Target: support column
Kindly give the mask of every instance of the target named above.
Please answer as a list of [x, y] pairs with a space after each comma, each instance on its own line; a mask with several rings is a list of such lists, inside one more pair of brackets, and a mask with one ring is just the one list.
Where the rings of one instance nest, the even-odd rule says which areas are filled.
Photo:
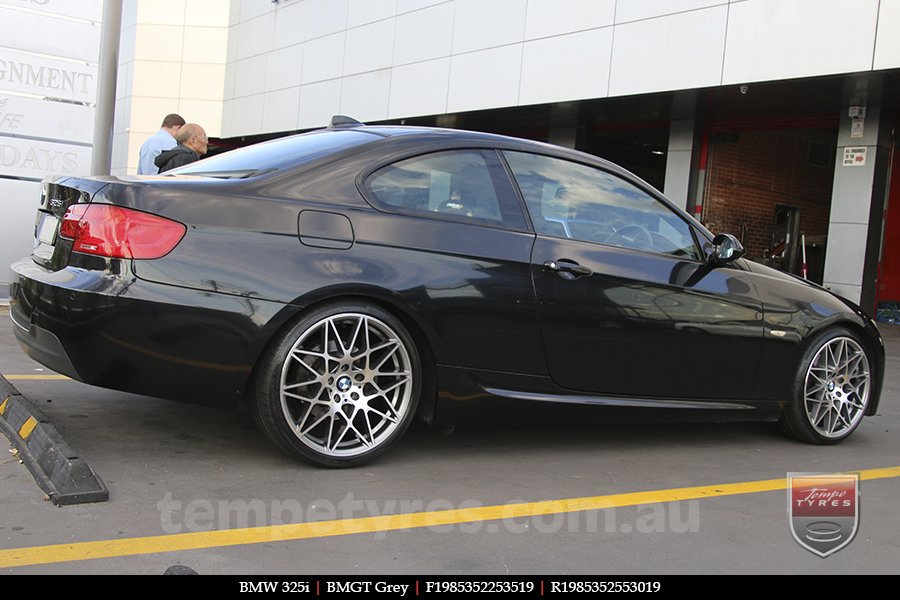
[[695, 119], [697, 100], [697, 93], [693, 91], [675, 93], [672, 99], [670, 115], [670, 131], [666, 159], [666, 166], [663, 193], [676, 204], [682, 208], [686, 209], [691, 195], [692, 173], [696, 165], [694, 154], [696, 124]]
[[840, 116], [836, 162], [830, 213], [824, 274], [825, 287], [858, 304], [867, 312], [874, 313], [878, 257], [880, 249], [882, 224], [890, 157], [891, 129], [881, 110], [881, 76], [874, 75], [855, 78], [849, 82]]
[[103, 7], [103, 17], [101, 34], [97, 94], [94, 125], [91, 175], [109, 175], [111, 170], [112, 142], [114, 127], [119, 48], [119, 43], [121, 34], [122, 4], [120, 0], [105, 0]]
[[686, 209], [688, 203], [694, 141], [695, 123], [694, 119], [680, 119], [671, 121], [670, 128], [664, 186], [663, 192], [671, 200], [680, 207]]
[[548, 135], [548, 142], [560, 146], [573, 149], [577, 149], [577, 131], [579, 107], [578, 103], [564, 103], [553, 105], [550, 110], [549, 128]]

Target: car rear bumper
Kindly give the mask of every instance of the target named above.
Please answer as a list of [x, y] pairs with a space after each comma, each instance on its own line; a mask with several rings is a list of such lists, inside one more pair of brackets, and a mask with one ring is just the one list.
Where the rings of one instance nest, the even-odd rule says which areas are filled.
[[79, 377], [59, 338], [49, 331], [33, 324], [21, 314], [17, 314], [20, 310], [17, 304], [11, 304], [10, 317], [14, 325], [13, 329], [16, 338], [25, 353], [34, 360], [48, 367], [54, 371], [76, 379]]
[[200, 291], [143, 281], [133, 276], [126, 265], [115, 265], [108, 272], [71, 267], [53, 272], [26, 258], [11, 265], [10, 314], [17, 339], [27, 355], [53, 370], [89, 384], [146, 395], [209, 404], [229, 405], [239, 400], [250, 379], [254, 363], [273, 332], [294, 310], [277, 303]]

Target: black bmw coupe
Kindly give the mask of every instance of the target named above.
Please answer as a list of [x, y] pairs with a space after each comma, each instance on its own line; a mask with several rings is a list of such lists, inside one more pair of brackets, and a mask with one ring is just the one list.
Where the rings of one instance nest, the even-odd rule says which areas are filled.
[[352, 466], [377, 457], [402, 435], [415, 416], [439, 426], [499, 415], [582, 421], [637, 408], [672, 417], [773, 420], [801, 441], [824, 444], [845, 440], [877, 407], [885, 366], [883, 343], [873, 322], [856, 306], [819, 287], [744, 259], [740, 241], [724, 233], [716, 236], [637, 177], [600, 158], [546, 144], [475, 132], [409, 127], [369, 126], [338, 118], [327, 129], [267, 142], [215, 156], [155, 177], [68, 177], [45, 182], [36, 222], [34, 254], [12, 265], [11, 315], [18, 340], [29, 355], [54, 370], [89, 384], [160, 397], [225, 405], [248, 401], [261, 430], [283, 450], [325, 466]]

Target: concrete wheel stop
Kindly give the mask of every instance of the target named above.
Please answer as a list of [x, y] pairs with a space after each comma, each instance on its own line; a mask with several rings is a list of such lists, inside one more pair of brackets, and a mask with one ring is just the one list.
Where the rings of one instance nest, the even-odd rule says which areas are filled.
[[107, 501], [109, 496], [107, 487], [91, 468], [68, 444], [60, 433], [45, 415], [4, 378], [0, 375], [0, 429], [18, 451], [19, 457], [30, 471], [36, 482], [54, 504], [59, 506]]

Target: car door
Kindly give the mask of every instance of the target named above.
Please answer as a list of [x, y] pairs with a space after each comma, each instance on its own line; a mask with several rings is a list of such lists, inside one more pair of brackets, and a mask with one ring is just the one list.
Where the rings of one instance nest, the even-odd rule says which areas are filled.
[[494, 150], [459, 148], [414, 155], [389, 163], [372, 172], [365, 180], [365, 193], [372, 204], [389, 216], [370, 215], [365, 225], [360, 225], [361, 237], [369, 231], [388, 243], [367, 244], [364, 253], [384, 253], [384, 260], [401, 279], [413, 282], [392, 284], [430, 327], [435, 327], [435, 359], [441, 366], [514, 373], [541, 374], [545, 371], [530, 269], [530, 259], [534, 236], [529, 232], [522, 209], [499, 156]]
[[714, 267], [706, 261], [691, 224], [661, 199], [637, 182], [603, 169], [551, 156], [507, 151], [503, 153], [524, 197], [537, 235], [532, 255], [532, 273], [539, 304], [542, 336], [550, 375], [562, 387], [598, 395], [709, 400], [751, 398], [760, 353], [763, 332], [761, 304], [745, 271], [737, 266]]

